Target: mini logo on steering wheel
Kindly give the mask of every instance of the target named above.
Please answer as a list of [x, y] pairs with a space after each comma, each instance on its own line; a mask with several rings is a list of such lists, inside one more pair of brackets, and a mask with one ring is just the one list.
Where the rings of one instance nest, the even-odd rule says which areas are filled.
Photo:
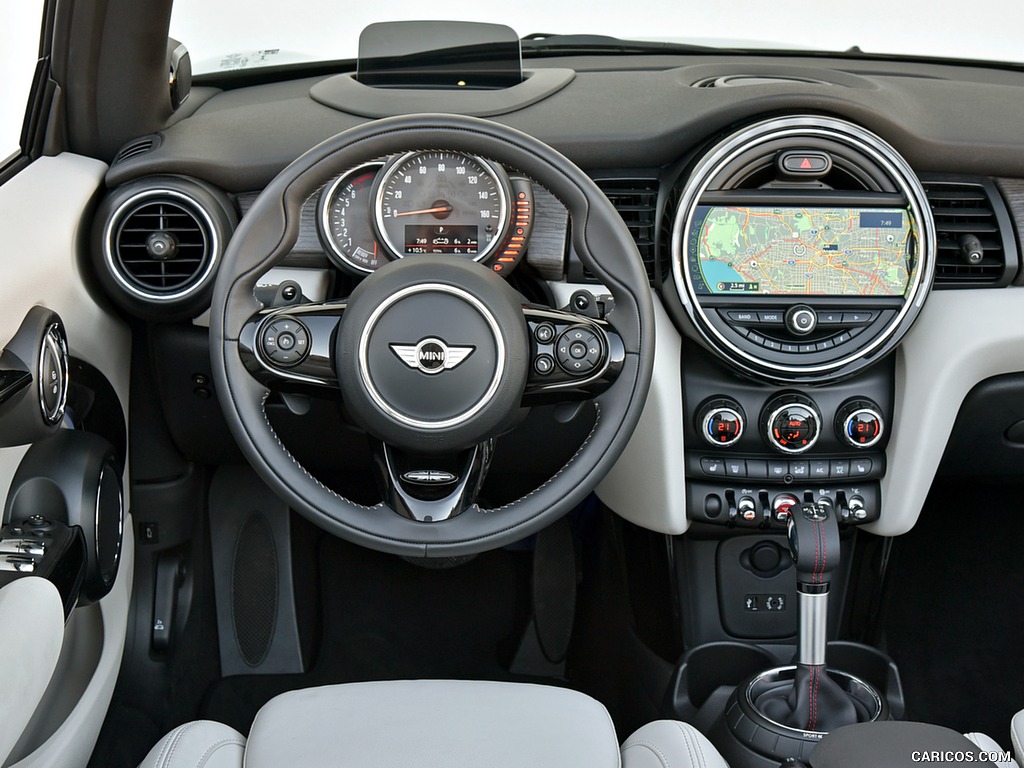
[[390, 348], [399, 359], [411, 368], [415, 368], [426, 374], [431, 375], [455, 368], [471, 355], [476, 348], [472, 346], [450, 346], [442, 340], [435, 337], [428, 337], [413, 345], [389, 344]]

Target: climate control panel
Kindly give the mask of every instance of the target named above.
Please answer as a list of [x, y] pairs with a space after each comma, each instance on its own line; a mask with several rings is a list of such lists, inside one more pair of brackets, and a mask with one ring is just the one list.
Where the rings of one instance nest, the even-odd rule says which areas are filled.
[[717, 447], [726, 447], [735, 443], [742, 437], [745, 426], [746, 418], [741, 407], [734, 401], [725, 397], [716, 399], [704, 404], [699, 410], [698, 416], [699, 430], [703, 438], [709, 443]]
[[883, 361], [857, 377], [819, 387], [790, 386], [783, 388], [736, 377], [701, 350], [686, 350], [683, 377], [688, 419], [684, 444], [689, 516], [695, 520], [746, 527], [769, 527], [784, 524], [787, 511], [794, 504], [812, 502], [831, 504], [842, 522], [855, 525], [879, 518], [879, 482], [886, 472], [885, 449], [893, 405], [893, 362]]
[[881, 441], [885, 433], [885, 421], [881, 415], [879, 406], [872, 401], [864, 399], [854, 399], [844, 404], [837, 413], [836, 417], [835, 428], [841, 439], [854, 448], [865, 449], [873, 447]]

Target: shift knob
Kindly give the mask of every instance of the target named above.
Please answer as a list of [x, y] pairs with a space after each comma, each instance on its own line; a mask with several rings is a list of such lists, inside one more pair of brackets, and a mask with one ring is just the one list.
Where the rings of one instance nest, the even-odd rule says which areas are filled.
[[831, 572], [840, 562], [840, 542], [838, 525], [834, 509], [831, 504], [820, 501], [793, 506], [788, 523], [788, 542], [795, 565], [798, 584], [802, 591], [827, 591]]

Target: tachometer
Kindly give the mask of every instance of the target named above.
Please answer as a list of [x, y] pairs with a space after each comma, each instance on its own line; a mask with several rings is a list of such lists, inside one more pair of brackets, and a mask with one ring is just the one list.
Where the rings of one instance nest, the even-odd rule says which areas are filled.
[[340, 266], [364, 273], [372, 272], [389, 260], [377, 240], [372, 224], [370, 209], [372, 185], [384, 162], [376, 162], [360, 166], [342, 175], [324, 190], [320, 199], [318, 211], [318, 221], [322, 241], [333, 261]]
[[501, 243], [509, 225], [508, 182], [504, 172], [479, 157], [448, 151], [418, 151], [401, 156], [384, 172], [377, 189], [375, 201], [375, 223], [382, 243], [398, 257], [430, 253], [454, 254], [482, 262], [492, 255]]

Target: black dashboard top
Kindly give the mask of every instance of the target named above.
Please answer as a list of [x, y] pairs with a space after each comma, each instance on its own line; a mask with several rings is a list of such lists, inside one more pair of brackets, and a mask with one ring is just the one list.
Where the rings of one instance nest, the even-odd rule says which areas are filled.
[[[665, 167], [676, 163], [732, 127], [767, 115], [814, 113], [843, 117], [879, 134], [895, 147], [918, 172], [947, 172], [1015, 176], [1024, 175], [1024, 148], [1017, 135], [1024, 72], [979, 66], [791, 56], [685, 56], [595, 56], [528, 60], [528, 69], [571, 68], [576, 77], [546, 98], [493, 119], [542, 139], [588, 170]], [[156, 172], [194, 175], [233, 193], [260, 188], [304, 150], [367, 119], [317, 102], [309, 89], [328, 78], [317, 77], [225, 90], [196, 88], [175, 122], [163, 131], [153, 149], [112, 165], [107, 180], [111, 186]], [[451, 111], [442, 92], [438, 92], [436, 111]]]

